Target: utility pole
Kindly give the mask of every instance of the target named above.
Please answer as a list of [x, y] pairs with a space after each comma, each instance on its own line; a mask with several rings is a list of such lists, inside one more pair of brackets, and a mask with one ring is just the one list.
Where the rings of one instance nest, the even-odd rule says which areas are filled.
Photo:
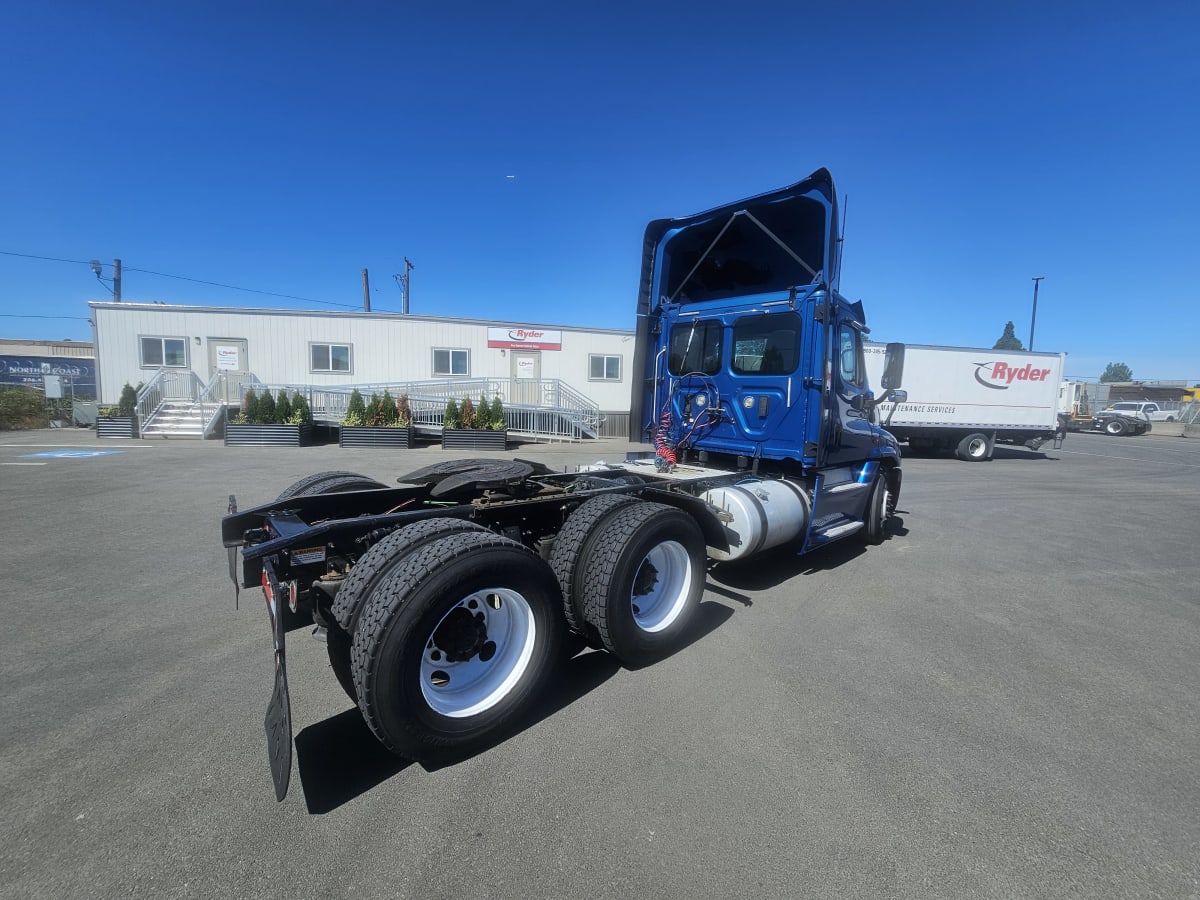
[[409, 314], [410, 282], [410, 272], [415, 267], [406, 256], [404, 259], [405, 266], [405, 270], [403, 274], [396, 274], [394, 277], [400, 287], [402, 294], [402, 304], [401, 313], [405, 315]]
[[122, 265], [120, 259], [115, 259], [114, 262], [113, 288], [114, 302], [121, 302], [121, 289]]
[[1034, 276], [1032, 279], [1034, 283], [1033, 305], [1032, 312], [1030, 334], [1028, 350], [1032, 351], [1034, 348], [1034, 335], [1036, 319], [1037, 303], [1039, 283], [1045, 276]]
[[361, 271], [363, 292], [363, 307], [365, 312], [371, 312], [369, 289], [368, 269], [364, 267]]

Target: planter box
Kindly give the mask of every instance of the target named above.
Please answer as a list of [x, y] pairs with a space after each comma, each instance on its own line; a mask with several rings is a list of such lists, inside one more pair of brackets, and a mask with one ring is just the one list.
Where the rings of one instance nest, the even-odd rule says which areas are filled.
[[127, 439], [139, 437], [138, 417], [97, 417], [96, 422], [96, 433], [98, 438], [120, 438]]
[[413, 430], [410, 426], [402, 428], [367, 426], [341, 426], [339, 430], [339, 446], [345, 448], [381, 448], [410, 449], [413, 444]]
[[258, 425], [225, 423], [224, 446], [269, 446], [292, 447], [306, 446], [312, 443], [314, 429], [312, 425], [289, 425], [285, 424], [269, 425]]
[[505, 450], [507, 446], [507, 430], [495, 431], [468, 429], [443, 429], [442, 436], [442, 445], [444, 449]]

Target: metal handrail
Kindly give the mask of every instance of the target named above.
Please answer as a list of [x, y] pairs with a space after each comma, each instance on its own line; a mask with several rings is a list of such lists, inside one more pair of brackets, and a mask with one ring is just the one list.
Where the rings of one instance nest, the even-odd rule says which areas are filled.
[[387, 391], [395, 398], [407, 394], [414, 426], [440, 429], [446, 403], [449, 399], [477, 401], [482, 394], [490, 399], [499, 397], [504, 405], [506, 421], [510, 430], [577, 440], [587, 436], [596, 437], [603, 422], [603, 417], [594, 401], [558, 379], [521, 379], [522, 397], [536, 397], [537, 403], [514, 402], [509, 389], [512, 384], [510, 379], [475, 378], [471, 379], [444, 379], [347, 385], [267, 384], [245, 381], [240, 385], [239, 398], [252, 386], [255, 390], [298, 392], [308, 400], [314, 421], [336, 424], [345, 416], [354, 389], [367, 396]]
[[148, 426], [168, 401], [183, 400], [194, 400], [197, 396], [201, 386], [198, 376], [190, 370], [180, 371], [162, 367], [156, 371], [155, 375], [138, 391], [135, 409], [140, 430]]

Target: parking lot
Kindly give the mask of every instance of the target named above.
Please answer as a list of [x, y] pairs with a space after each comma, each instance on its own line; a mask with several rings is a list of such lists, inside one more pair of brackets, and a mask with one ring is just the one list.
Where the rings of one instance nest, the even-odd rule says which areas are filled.
[[[1200, 897], [1200, 604], [1196, 557], [1200, 525], [1200, 441], [1153, 433], [1136, 439], [1071, 434], [1061, 450], [1000, 449], [991, 463], [906, 458], [895, 533], [879, 548], [849, 540], [807, 558], [783, 554], [710, 569], [700, 622], [687, 647], [657, 666], [626, 672], [603, 653], [584, 652], [567, 662], [562, 681], [513, 738], [460, 764], [432, 771], [390, 756], [378, 746], [330, 673], [324, 646], [294, 631], [288, 654], [298, 764], [287, 800], [274, 801], [262, 723], [271, 685], [271, 643], [260, 591], [243, 591], [237, 607], [218, 525], [231, 493], [249, 507], [315, 470], [351, 469], [386, 481], [446, 456], [445, 451], [226, 448], [213, 441], [100, 441], [89, 431], [0, 432], [0, 557], [5, 575], [0, 746], [0, 895], [8, 897], [687, 897]], [[563, 467], [624, 456], [622, 441], [513, 447], [507, 454]]]

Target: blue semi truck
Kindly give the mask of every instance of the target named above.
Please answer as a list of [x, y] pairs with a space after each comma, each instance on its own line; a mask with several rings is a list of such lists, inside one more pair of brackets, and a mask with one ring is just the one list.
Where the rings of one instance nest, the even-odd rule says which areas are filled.
[[453, 460], [405, 474], [392, 486], [352, 472], [321, 472], [293, 484], [268, 503], [239, 511], [234, 497], [221, 527], [235, 585], [263, 588], [273, 633], [276, 679], [266, 718], [268, 753], [278, 799], [286, 796], [293, 757], [285, 636], [305, 625], [326, 639], [331, 669], [378, 739], [395, 753], [419, 760], [450, 760], [502, 739], [544, 685], [568, 632], [633, 668], [653, 663], [679, 645], [699, 604], [709, 561], [738, 561], [785, 545], [802, 554], [853, 536], [875, 544], [884, 540], [901, 486], [900, 454], [894, 437], [871, 420], [877, 402], [902, 403], [903, 345], [888, 345], [878, 399], [867, 382], [863, 344], [867, 329], [863, 307], [839, 294], [840, 243], [835, 189], [824, 168], [795, 185], [684, 218], [653, 221], [646, 229], [639, 294], [630, 438], [647, 446], [624, 461], [560, 473], [527, 461]]

